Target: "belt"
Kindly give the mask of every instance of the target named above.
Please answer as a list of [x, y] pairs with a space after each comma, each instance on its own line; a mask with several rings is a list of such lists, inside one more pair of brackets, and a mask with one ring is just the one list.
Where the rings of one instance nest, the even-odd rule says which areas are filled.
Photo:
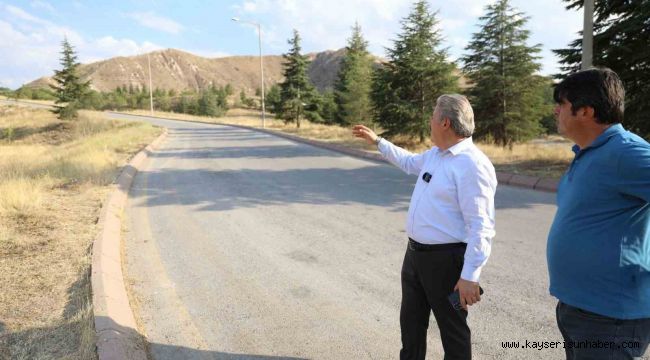
[[408, 249], [412, 251], [444, 251], [458, 249], [466, 249], [467, 244], [463, 242], [452, 243], [434, 244], [423, 244], [416, 241], [410, 238], [409, 237]]

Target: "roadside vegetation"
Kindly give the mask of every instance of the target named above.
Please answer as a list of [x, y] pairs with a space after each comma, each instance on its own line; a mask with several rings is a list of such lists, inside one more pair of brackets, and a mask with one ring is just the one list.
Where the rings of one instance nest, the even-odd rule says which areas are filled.
[[59, 120], [51, 111], [12, 106], [0, 106], [0, 290], [0, 358], [25, 359], [91, 359], [96, 357], [90, 286], [90, 256], [92, 243], [98, 231], [96, 224], [101, 206], [119, 170], [134, 153], [153, 140], [162, 131], [147, 124], [104, 119], [101, 113], [81, 111], [76, 121]]

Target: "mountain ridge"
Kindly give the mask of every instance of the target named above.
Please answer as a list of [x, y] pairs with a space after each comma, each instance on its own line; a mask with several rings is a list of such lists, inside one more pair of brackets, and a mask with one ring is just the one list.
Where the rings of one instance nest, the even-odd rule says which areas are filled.
[[[259, 56], [234, 56], [214, 58], [204, 57], [173, 48], [132, 56], [120, 56], [80, 65], [78, 69], [81, 79], [85, 81], [90, 80], [92, 90], [108, 92], [122, 86], [140, 88], [149, 86], [147, 55], [151, 58], [152, 87], [167, 90], [173, 89], [177, 91], [192, 90], [201, 90], [213, 85], [219, 87], [229, 84], [237, 91], [243, 90], [248, 94], [253, 94], [257, 88], [261, 87]], [[340, 62], [347, 50], [339, 49], [306, 54], [311, 63], [308, 69], [308, 74], [315, 86], [321, 91], [332, 88], [340, 66]], [[280, 55], [264, 55], [263, 59], [264, 67], [264, 81], [267, 88], [283, 80], [282, 74], [284, 58]], [[29, 88], [38, 88], [47, 87], [53, 81], [51, 76], [45, 76], [23, 85]], [[380, 58], [374, 61], [381, 62]]]

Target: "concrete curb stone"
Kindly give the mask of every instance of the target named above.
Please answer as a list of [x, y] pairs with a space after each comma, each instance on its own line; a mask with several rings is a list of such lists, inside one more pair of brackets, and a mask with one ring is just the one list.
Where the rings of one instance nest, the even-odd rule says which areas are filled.
[[147, 147], [136, 155], [123, 169], [100, 212], [99, 223], [100, 232], [94, 241], [93, 246], [91, 279], [97, 352], [99, 360], [114, 360], [123, 359], [146, 360], [147, 356], [142, 338], [138, 331], [125, 288], [121, 264], [120, 246], [121, 240], [121, 215], [133, 180], [139, 168], [147, 157], [166, 137], [168, 132], [165, 128], [163, 133]]

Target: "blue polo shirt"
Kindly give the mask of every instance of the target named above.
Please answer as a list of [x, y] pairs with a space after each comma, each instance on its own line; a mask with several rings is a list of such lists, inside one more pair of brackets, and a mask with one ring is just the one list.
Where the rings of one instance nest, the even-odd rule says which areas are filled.
[[574, 146], [575, 158], [560, 182], [557, 194], [557, 211], [549, 234], [547, 246], [547, 258], [550, 280], [550, 293], [564, 303], [599, 314], [620, 319], [650, 318], [650, 144], [640, 137], [624, 129], [619, 123], [608, 128], [590, 145], [584, 149]]

